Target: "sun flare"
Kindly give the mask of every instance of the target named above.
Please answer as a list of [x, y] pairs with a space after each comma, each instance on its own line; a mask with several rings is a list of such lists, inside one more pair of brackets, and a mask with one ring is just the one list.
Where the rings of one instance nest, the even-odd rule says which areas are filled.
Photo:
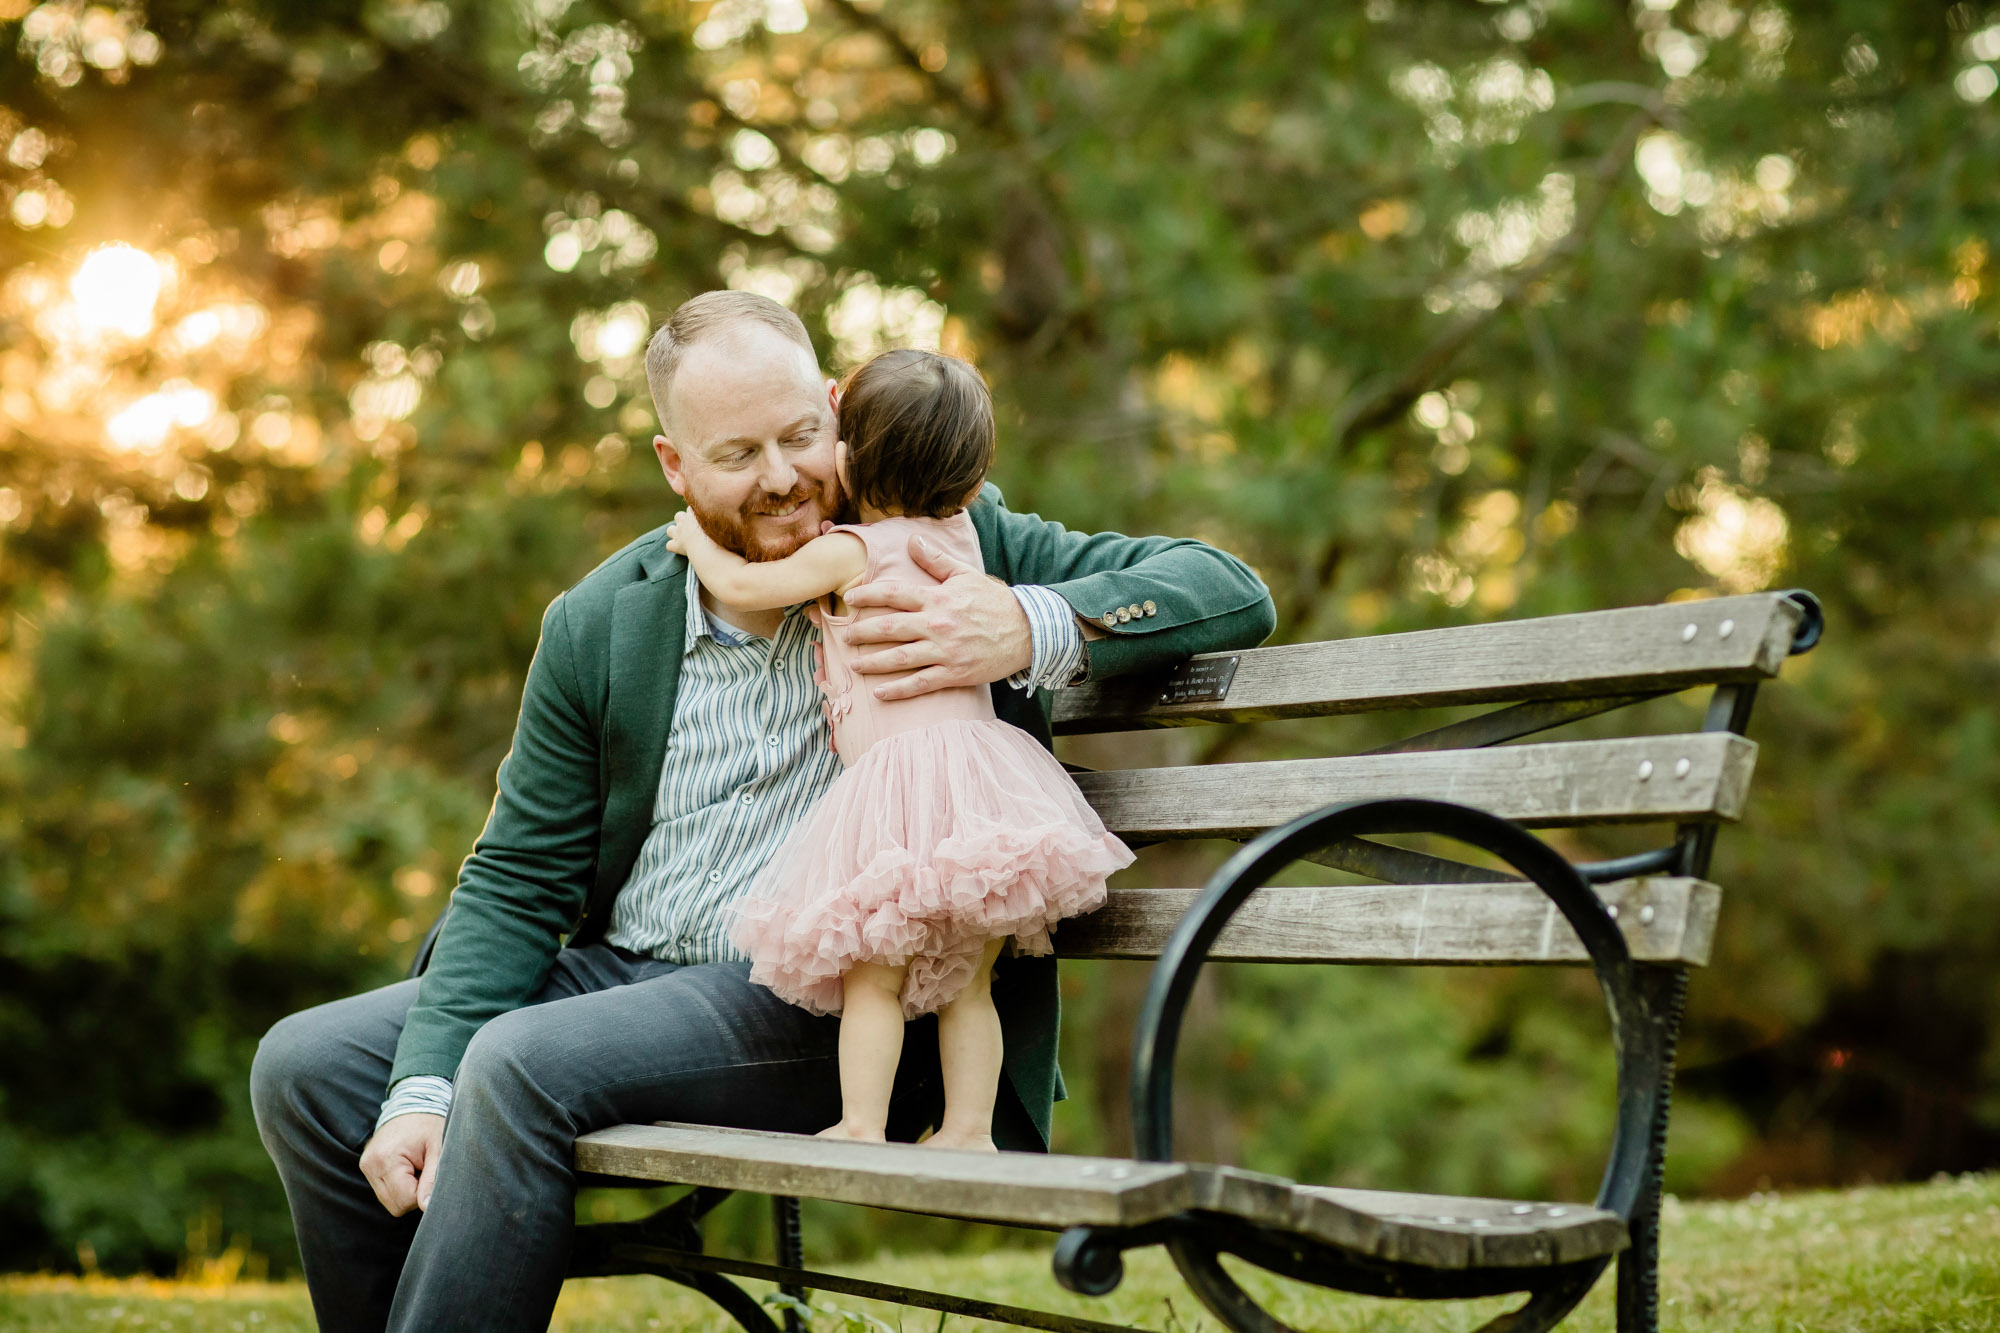
[[82, 323], [94, 332], [119, 334], [136, 340], [152, 331], [155, 308], [161, 293], [163, 274], [153, 256], [122, 242], [93, 250], [84, 260], [68, 285]]

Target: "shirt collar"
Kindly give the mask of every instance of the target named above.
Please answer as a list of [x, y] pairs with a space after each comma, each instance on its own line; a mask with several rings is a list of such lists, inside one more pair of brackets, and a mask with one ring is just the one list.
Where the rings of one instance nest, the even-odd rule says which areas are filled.
[[[684, 639], [684, 656], [693, 651], [699, 638], [706, 637], [725, 647], [739, 647], [766, 641], [726, 622], [708, 612], [701, 601], [701, 588], [691, 562], [686, 573], [687, 618]], [[797, 607], [787, 611], [787, 617], [796, 613]]]

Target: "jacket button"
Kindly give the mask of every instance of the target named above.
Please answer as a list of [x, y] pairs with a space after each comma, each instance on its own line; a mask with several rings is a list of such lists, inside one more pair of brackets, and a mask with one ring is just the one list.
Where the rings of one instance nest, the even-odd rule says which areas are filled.
[[1100, 617], [1100, 622], [1107, 628], [1115, 628], [1119, 622], [1116, 612], [1108, 612]]
[[1154, 616], [1158, 610], [1155, 602], [1151, 600], [1147, 600], [1142, 604], [1144, 616]]
[[1118, 622], [1122, 623], [1129, 622], [1131, 618], [1131, 612], [1129, 608], [1122, 607], [1117, 609], [1115, 615]]

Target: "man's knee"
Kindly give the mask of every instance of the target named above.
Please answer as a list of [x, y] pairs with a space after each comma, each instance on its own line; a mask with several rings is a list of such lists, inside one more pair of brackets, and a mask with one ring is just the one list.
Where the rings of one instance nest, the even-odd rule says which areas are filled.
[[344, 1141], [371, 1127], [393, 1053], [396, 1028], [383, 1022], [384, 1004], [402, 1003], [404, 997], [380, 990], [315, 1007], [281, 1019], [262, 1037], [254, 1057], [249, 1080], [254, 1115], [267, 1144], [288, 1126], [313, 1124]]
[[268, 1139], [276, 1127], [295, 1118], [307, 1102], [310, 1087], [326, 1070], [327, 1045], [315, 1010], [286, 1016], [273, 1026], [259, 1042], [250, 1071], [250, 1088], [253, 1112], [261, 1133]]

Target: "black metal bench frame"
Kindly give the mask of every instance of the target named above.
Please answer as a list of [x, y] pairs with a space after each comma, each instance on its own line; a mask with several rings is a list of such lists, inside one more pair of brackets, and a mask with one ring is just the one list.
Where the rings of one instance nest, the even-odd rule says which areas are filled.
[[[1595, 1205], [1621, 1218], [1629, 1240], [1621, 1253], [1536, 1267], [1441, 1267], [1360, 1255], [1286, 1229], [1196, 1207], [1137, 1227], [1074, 1226], [1060, 1233], [1052, 1260], [1056, 1278], [1069, 1290], [1101, 1296], [1119, 1285], [1126, 1250], [1161, 1244], [1202, 1302], [1237, 1333], [1289, 1333], [1221, 1265], [1224, 1253], [1288, 1278], [1353, 1293], [1410, 1299], [1460, 1299], [1524, 1292], [1527, 1302], [1487, 1323], [1481, 1333], [1539, 1333], [1565, 1319], [1617, 1257], [1617, 1325], [1622, 1333], [1654, 1333], [1658, 1326], [1659, 1213], [1675, 1051], [1688, 981], [1688, 966], [1634, 961], [1616, 915], [1591, 887], [1641, 874], [1706, 877], [1717, 831], [1714, 821], [1682, 824], [1670, 845], [1613, 861], [1573, 865], [1522, 825], [1482, 810], [1438, 800], [1392, 797], [1343, 802], [1300, 816], [1249, 841], [1216, 872], [1161, 948], [1135, 1034], [1130, 1093], [1137, 1160], [1170, 1164], [1175, 1054], [1189, 997], [1217, 939], [1246, 900], [1286, 867], [1305, 859], [1405, 883], [1494, 878], [1492, 872], [1374, 842], [1380, 835], [1431, 834], [1473, 846], [1502, 861], [1549, 898], [1586, 949], [1610, 1013], [1617, 1072], [1616, 1128]], [[804, 1269], [798, 1199], [774, 1197], [775, 1265], [704, 1255], [700, 1222], [731, 1191], [700, 1186], [647, 1219], [578, 1227], [569, 1272], [572, 1277], [651, 1274], [688, 1286], [710, 1298], [749, 1333], [802, 1333], [805, 1291], [822, 1290], [1062, 1333], [1111, 1333], [1121, 1325], [810, 1271]], [[1370, 752], [1380, 754], [1494, 745], [1672, 692], [1656, 689], [1637, 693], [1522, 702]], [[1715, 685], [1702, 730], [1745, 735], [1758, 688], [1753, 679]], [[1784, 593], [1799, 612], [1789, 651], [1803, 654], [1819, 640], [1824, 616], [1811, 593]], [[770, 1281], [787, 1297], [777, 1320], [730, 1276]], [[428, 961], [428, 938], [411, 973]]]

